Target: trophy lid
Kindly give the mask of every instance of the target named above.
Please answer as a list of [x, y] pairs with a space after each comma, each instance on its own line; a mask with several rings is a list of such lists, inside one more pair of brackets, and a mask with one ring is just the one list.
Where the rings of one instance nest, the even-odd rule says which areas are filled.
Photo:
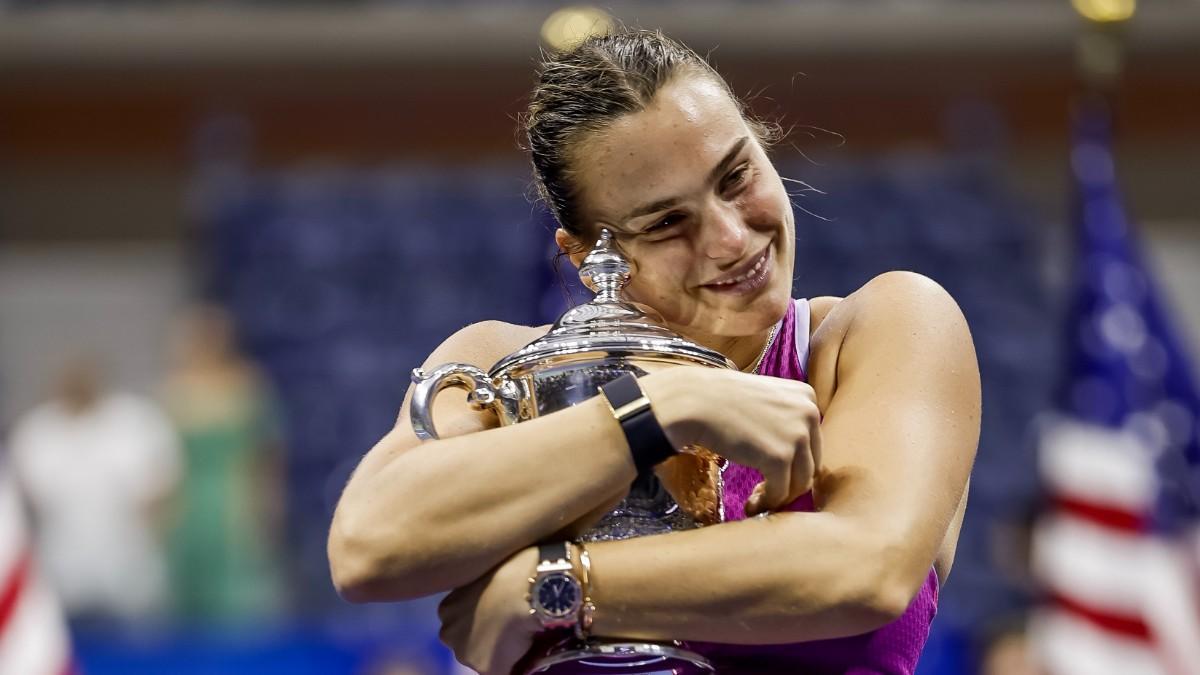
[[493, 367], [492, 374], [558, 364], [583, 359], [594, 360], [608, 355], [637, 359], [641, 357], [715, 367], [737, 369], [732, 361], [717, 351], [699, 345], [664, 327], [661, 316], [651, 308], [622, 300], [620, 294], [630, 280], [630, 265], [613, 245], [611, 232], [603, 228], [601, 236], [580, 267], [580, 278], [590, 281], [597, 292], [592, 301], [567, 310], [546, 335], [504, 358]]

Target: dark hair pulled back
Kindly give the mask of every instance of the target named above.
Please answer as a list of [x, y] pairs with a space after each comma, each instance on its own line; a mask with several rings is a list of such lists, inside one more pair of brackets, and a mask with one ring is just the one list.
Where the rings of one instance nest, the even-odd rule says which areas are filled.
[[620, 117], [646, 109], [660, 89], [677, 74], [689, 72], [710, 77], [727, 91], [762, 144], [769, 147], [779, 136], [778, 126], [764, 123], [748, 115], [744, 103], [734, 95], [725, 81], [704, 58], [688, 47], [658, 31], [636, 30], [590, 37], [573, 49], [545, 57], [538, 71], [538, 80], [522, 124], [531, 158], [537, 192], [563, 229], [577, 237], [585, 234], [577, 221], [577, 186], [573, 183], [572, 150], [586, 135], [600, 130]]

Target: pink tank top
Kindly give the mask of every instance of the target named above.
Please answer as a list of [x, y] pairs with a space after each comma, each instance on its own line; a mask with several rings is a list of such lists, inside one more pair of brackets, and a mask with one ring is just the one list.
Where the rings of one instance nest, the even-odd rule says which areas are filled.
[[[936, 613], [939, 579], [932, 568], [922, 587], [903, 615], [895, 621], [874, 631], [852, 637], [779, 645], [724, 645], [692, 643], [692, 647], [708, 656], [721, 674], [800, 673], [807, 675], [865, 675], [870, 674], [911, 675], [914, 671]], [[799, 299], [790, 304], [771, 345], [757, 370], [760, 374], [805, 381], [809, 347], [810, 313], [808, 299]], [[724, 504], [727, 521], [745, 519], [745, 503], [754, 487], [763, 478], [757, 470], [731, 463], [724, 470]], [[811, 512], [814, 506], [810, 493], [803, 496], [787, 509], [792, 511]], [[803, 559], [798, 557], [797, 564], [804, 565]]]

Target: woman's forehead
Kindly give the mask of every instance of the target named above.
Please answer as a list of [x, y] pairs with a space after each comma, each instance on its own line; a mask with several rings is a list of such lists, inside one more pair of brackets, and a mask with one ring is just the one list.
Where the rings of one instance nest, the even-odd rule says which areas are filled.
[[610, 220], [618, 217], [632, 204], [650, 199], [682, 196], [705, 186], [710, 172], [739, 140], [751, 134], [734, 102], [722, 85], [707, 77], [680, 77], [661, 89], [645, 110], [623, 116], [601, 130], [581, 141], [574, 158], [581, 210], [591, 220]]

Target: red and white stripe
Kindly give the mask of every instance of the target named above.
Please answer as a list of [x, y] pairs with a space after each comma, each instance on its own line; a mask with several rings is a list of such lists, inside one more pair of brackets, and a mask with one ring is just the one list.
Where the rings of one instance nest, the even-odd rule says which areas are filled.
[[1052, 507], [1034, 530], [1033, 569], [1050, 599], [1031, 622], [1031, 635], [1042, 663], [1051, 675], [1200, 675], [1200, 624], [1197, 620], [1196, 578], [1189, 574], [1188, 556], [1173, 542], [1156, 537], [1146, 528], [1159, 487], [1153, 453], [1132, 433], [1060, 419], [1048, 425], [1042, 437], [1039, 459], [1042, 477], [1049, 490]]
[[39, 577], [34, 563], [22, 509], [10, 476], [0, 466], [0, 675], [65, 675], [73, 672], [69, 639], [57, 600]]

